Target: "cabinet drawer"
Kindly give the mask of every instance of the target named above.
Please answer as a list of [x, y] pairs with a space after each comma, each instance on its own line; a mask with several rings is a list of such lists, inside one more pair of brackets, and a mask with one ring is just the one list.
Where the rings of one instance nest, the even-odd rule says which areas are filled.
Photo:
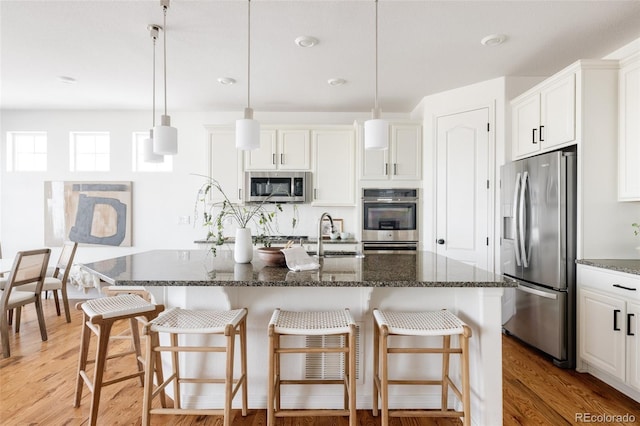
[[625, 273], [579, 264], [577, 267], [577, 282], [579, 287], [588, 287], [602, 291], [630, 300], [640, 301], [640, 276], [632, 274]]

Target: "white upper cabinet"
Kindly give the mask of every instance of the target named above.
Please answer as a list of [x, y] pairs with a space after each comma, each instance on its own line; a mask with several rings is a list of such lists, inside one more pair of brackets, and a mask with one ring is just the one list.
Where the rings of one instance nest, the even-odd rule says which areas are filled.
[[351, 128], [342, 129], [321, 129], [312, 131], [312, 138], [314, 165], [313, 176], [313, 198], [312, 205], [321, 206], [354, 206], [356, 202], [355, 163], [355, 131]]
[[363, 150], [362, 158], [362, 180], [421, 180], [421, 174], [422, 156], [421, 152], [422, 142], [422, 128], [420, 124], [396, 124], [390, 123], [390, 140], [388, 150]]
[[618, 172], [618, 201], [640, 201], [640, 77], [640, 53], [626, 60], [622, 61], [619, 73], [619, 99]]
[[[242, 177], [242, 158], [241, 151], [238, 151], [235, 146], [235, 133], [234, 129], [227, 127], [207, 127], [208, 140], [209, 166], [209, 176], [218, 181], [225, 192], [232, 202], [237, 203], [242, 203], [243, 180]], [[220, 193], [214, 190], [211, 195], [214, 202], [223, 200], [224, 199]]]
[[261, 130], [260, 144], [260, 149], [245, 152], [245, 170], [310, 170], [310, 130], [306, 129], [290, 129], [286, 128], [270, 129], [266, 128]]
[[536, 90], [527, 93], [512, 102], [514, 158], [521, 158], [568, 144], [574, 142], [576, 138], [576, 120], [575, 72], [550, 78]]

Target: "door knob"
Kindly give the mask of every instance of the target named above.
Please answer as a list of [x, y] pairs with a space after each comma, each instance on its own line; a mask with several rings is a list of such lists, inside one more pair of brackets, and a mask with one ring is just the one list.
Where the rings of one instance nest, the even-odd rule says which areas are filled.
[[444, 239], [439, 239], [435, 242], [438, 242], [436, 243], [442, 245], [446, 242], [445, 241]]

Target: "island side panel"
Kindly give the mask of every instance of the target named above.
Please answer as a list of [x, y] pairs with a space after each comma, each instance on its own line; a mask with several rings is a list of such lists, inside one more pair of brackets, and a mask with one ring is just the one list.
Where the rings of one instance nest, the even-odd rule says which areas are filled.
[[[250, 408], [266, 408], [267, 324], [274, 309], [307, 310], [350, 309], [360, 328], [360, 369], [357, 392], [357, 405], [359, 409], [370, 409], [372, 394], [372, 333], [371, 310], [376, 307], [409, 311], [449, 309], [470, 325], [474, 334], [470, 341], [472, 414], [473, 424], [502, 424], [502, 381], [502, 363], [501, 340], [501, 288], [449, 288], [445, 287], [425, 288], [282, 287], [176, 287], [163, 290], [161, 298], [168, 307], [177, 306], [194, 309], [222, 309], [247, 307], [249, 311], [248, 322], [249, 402]], [[342, 404], [341, 389], [323, 386], [313, 390], [296, 387], [283, 387], [282, 405], [297, 408], [330, 407], [340, 408]], [[440, 400], [438, 387], [422, 387], [418, 390], [412, 387], [391, 388], [390, 403], [398, 407], [427, 405], [438, 406]], [[409, 359], [395, 361], [394, 371], [401, 375], [411, 375], [419, 368], [436, 377], [440, 371], [440, 362], [437, 356], [428, 357], [426, 371], [423, 362]], [[205, 407], [212, 401], [222, 401], [223, 390], [215, 388], [194, 387], [184, 400], [192, 407]], [[304, 356], [294, 356], [283, 363], [291, 374], [302, 375], [305, 370]], [[204, 362], [192, 363], [195, 374], [201, 365], [208, 365], [207, 372], [216, 372], [214, 367]], [[457, 376], [459, 364], [455, 360], [452, 364], [452, 375]], [[440, 344], [440, 339], [433, 338], [429, 343]], [[234, 406], [239, 407], [239, 401], [235, 401]], [[450, 401], [457, 401], [451, 394]]]

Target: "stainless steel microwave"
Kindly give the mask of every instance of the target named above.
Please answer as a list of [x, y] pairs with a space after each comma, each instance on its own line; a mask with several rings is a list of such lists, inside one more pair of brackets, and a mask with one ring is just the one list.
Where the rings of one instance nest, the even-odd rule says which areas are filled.
[[245, 202], [262, 202], [264, 201], [278, 203], [303, 203], [309, 200], [311, 188], [311, 172], [296, 172], [274, 171], [272, 172], [245, 172]]

